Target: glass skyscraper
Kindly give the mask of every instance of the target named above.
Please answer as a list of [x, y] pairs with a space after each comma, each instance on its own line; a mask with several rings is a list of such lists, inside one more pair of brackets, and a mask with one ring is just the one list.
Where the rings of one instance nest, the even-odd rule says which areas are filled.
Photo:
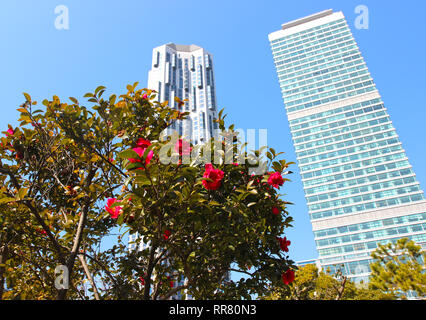
[[426, 248], [426, 202], [422, 191], [381, 98], [342, 12], [328, 10], [284, 24], [281, 30], [268, 34], [281, 90], [286, 110], [310, 216], [321, 268], [333, 272], [339, 269], [355, 281], [367, 280], [369, 273], [370, 253], [381, 243], [393, 242], [400, 238], [407, 237]]

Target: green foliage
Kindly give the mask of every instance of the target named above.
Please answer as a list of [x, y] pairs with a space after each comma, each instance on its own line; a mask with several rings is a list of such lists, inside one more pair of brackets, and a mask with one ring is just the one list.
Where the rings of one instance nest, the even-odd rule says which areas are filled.
[[385, 245], [380, 245], [372, 254], [372, 258], [376, 260], [370, 266], [372, 273], [370, 277], [370, 288], [379, 290], [385, 294], [394, 295], [401, 299], [406, 299], [409, 291], [413, 291], [419, 298], [424, 299], [426, 295], [426, 282], [425, 263], [426, 253], [421, 251], [421, 247], [406, 238], [398, 240], [395, 244], [389, 243]]
[[313, 264], [309, 264], [299, 268], [296, 274], [294, 282], [291, 285], [283, 287], [270, 287], [270, 293], [262, 298], [266, 300], [391, 300], [396, 298], [392, 295], [383, 293], [379, 290], [368, 288], [364, 285], [357, 285], [347, 278], [338, 273], [334, 275], [321, 271]]
[[[107, 99], [102, 98], [106, 88], [101, 86], [85, 96], [92, 105], [85, 108], [73, 97], [70, 104], [61, 101], [57, 96], [43, 101], [44, 109], [32, 110], [36, 103], [25, 93], [26, 102], [20, 108], [20, 125], [2, 138], [0, 174], [2, 185], [0, 196], [0, 297], [4, 299], [90, 299], [166, 299], [179, 292], [190, 294], [197, 299], [249, 299], [253, 293], [263, 295], [270, 285], [283, 286], [280, 274], [295, 267], [289, 257], [281, 251], [277, 239], [291, 225], [292, 219], [286, 210], [288, 204], [268, 182], [269, 173], [252, 177], [248, 160], [260, 155], [261, 150], [241, 153], [238, 165], [224, 163], [225, 156], [231, 151], [236, 154], [244, 147], [237, 138], [232, 140], [231, 150], [223, 152], [221, 141], [208, 141], [205, 146], [193, 146], [191, 162], [163, 163], [160, 158], [161, 150], [171, 145], [169, 156], [180, 157], [173, 149], [174, 141], [162, 139], [162, 132], [175, 120], [184, 119], [187, 114], [155, 101], [155, 92], [146, 89], [136, 90], [136, 83], [127, 87], [128, 93], [118, 96], [112, 95]], [[289, 163], [277, 159], [278, 154], [271, 147], [267, 152], [267, 160], [261, 159], [256, 163], [286, 176]], [[214, 168], [224, 172], [218, 190], [206, 190], [205, 165], [215, 159]], [[70, 273], [70, 288], [55, 289], [55, 268], [59, 265], [66, 265]], [[129, 251], [123, 240], [126, 234], [139, 234], [149, 246], [140, 251]], [[231, 267], [249, 277], [236, 283], [225, 281]], [[101, 240], [110, 235], [117, 236], [117, 244], [107, 250], [101, 250]], [[108, 197], [119, 200], [109, 208], [120, 213], [116, 220], [105, 209]], [[140, 138], [151, 142], [141, 155], [133, 150]], [[224, 134], [234, 134], [232, 125], [226, 129], [222, 110], [217, 121]], [[280, 215], [272, 214], [272, 207], [280, 208]], [[175, 286], [179, 279], [186, 279], [185, 285]]]

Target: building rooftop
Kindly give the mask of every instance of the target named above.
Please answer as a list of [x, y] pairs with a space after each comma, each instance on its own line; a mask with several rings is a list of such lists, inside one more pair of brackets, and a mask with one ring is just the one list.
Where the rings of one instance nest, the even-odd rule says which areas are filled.
[[201, 49], [203, 49], [202, 48], [198, 46], [193, 44], [189, 45], [183, 45], [171, 43], [168, 43], [167, 46], [169, 46], [178, 51], [189, 52], [195, 51]]
[[306, 17], [291, 21], [282, 25], [282, 30], [285, 30], [301, 24], [315, 20], [332, 14], [333, 12], [332, 8], [327, 10], [323, 11]]

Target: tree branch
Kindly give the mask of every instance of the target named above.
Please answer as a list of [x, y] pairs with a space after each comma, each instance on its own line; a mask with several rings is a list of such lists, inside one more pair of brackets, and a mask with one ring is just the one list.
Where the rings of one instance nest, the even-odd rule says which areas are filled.
[[99, 294], [95, 283], [92, 277], [89, 269], [85, 260], [84, 256], [81, 254], [78, 255], [78, 256], [81, 263], [88, 279], [94, 291], [94, 295], [96, 300], [100, 300]]

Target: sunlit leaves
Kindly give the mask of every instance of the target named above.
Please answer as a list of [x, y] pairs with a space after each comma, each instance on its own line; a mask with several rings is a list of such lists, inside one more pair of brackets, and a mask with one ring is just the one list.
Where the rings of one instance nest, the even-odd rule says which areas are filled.
[[[18, 230], [25, 242], [14, 242], [26, 255], [32, 253], [32, 247], [42, 248], [44, 255], [32, 258], [31, 262], [53, 271], [58, 262], [60, 253], [68, 257], [76, 239], [79, 226], [84, 222], [80, 247], [97, 258], [98, 263], [88, 259], [90, 268], [105, 285], [102, 294], [105, 299], [135, 299], [148, 298], [137, 284], [140, 275], [147, 273], [147, 265], [154, 264], [149, 276], [160, 297], [166, 295], [170, 286], [157, 284], [155, 279], [193, 279], [187, 290], [196, 298], [239, 298], [251, 292], [262, 292], [267, 282], [279, 279], [276, 275], [290, 267], [293, 263], [289, 258], [276, 255], [277, 248], [276, 237], [282, 234], [292, 221], [286, 210], [289, 203], [281, 199], [278, 191], [267, 184], [267, 175], [251, 176], [248, 160], [265, 152], [269, 169], [285, 175], [290, 164], [278, 158], [279, 154], [273, 148], [245, 152], [246, 145], [234, 138], [230, 150], [212, 149], [211, 159], [218, 158], [215, 167], [224, 172], [220, 187], [216, 190], [208, 190], [203, 187], [204, 162], [210, 152], [193, 146], [197, 157], [188, 163], [163, 164], [159, 159], [159, 150], [169, 141], [161, 141], [160, 134], [175, 120], [182, 120], [189, 114], [169, 107], [168, 102], [157, 103], [153, 90], [139, 89], [135, 83], [127, 86], [125, 94], [103, 98], [106, 87], [100, 86], [83, 97], [91, 106], [85, 108], [76, 98], [70, 97], [71, 104], [63, 103], [57, 96], [43, 101], [44, 109], [32, 111], [33, 100], [25, 95], [27, 103], [19, 107], [21, 123], [12, 136], [2, 136], [2, 157], [9, 162], [4, 166], [17, 178], [18, 188], [10, 176], [2, 177], [5, 187], [0, 198], [0, 204], [8, 205], [7, 217], [9, 230]], [[155, 247], [156, 254], [163, 253], [169, 264], [164, 264], [159, 256], [153, 261], [149, 254], [149, 249], [131, 253], [121, 241], [124, 233], [138, 234]], [[253, 276], [235, 286], [222, 281], [231, 264], [252, 268]], [[10, 272], [11, 286], [30, 296], [47, 297], [42, 290], [30, 291], [33, 287], [17, 280]], [[34, 278], [40, 277], [41, 270], [19, 259], [13, 262], [20, 269], [19, 274]], [[118, 244], [110, 250], [100, 252], [100, 241], [113, 230], [119, 233]], [[108, 197], [119, 200], [111, 208], [119, 206], [123, 210], [115, 219], [104, 209]], [[51, 279], [36, 280], [36, 287], [50, 287], [48, 297], [53, 298], [56, 293]], [[76, 286], [86, 277], [81, 267], [77, 264], [72, 278]], [[224, 158], [232, 152], [241, 152], [238, 165], [225, 163]], [[221, 109], [217, 121], [221, 129], [225, 130], [225, 116]], [[151, 144], [139, 149], [134, 146], [141, 137]], [[80, 294], [73, 286], [68, 293], [70, 298], [81, 298]], [[272, 207], [280, 207], [280, 215], [272, 214]], [[43, 233], [49, 229], [57, 243]], [[232, 134], [235, 126], [231, 124], [225, 134]], [[185, 101], [174, 99], [178, 106], [183, 106]], [[164, 238], [164, 230], [170, 230], [170, 237]]]

